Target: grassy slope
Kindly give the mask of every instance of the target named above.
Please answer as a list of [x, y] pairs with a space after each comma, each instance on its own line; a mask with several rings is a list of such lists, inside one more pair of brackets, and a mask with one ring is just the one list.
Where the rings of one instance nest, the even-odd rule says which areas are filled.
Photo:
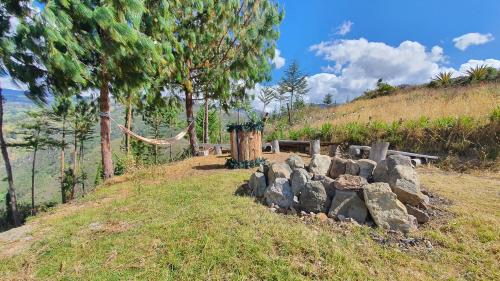
[[[358, 280], [375, 279], [428, 280], [469, 279], [498, 280], [500, 269], [499, 261], [500, 249], [500, 212], [499, 208], [500, 175], [479, 176], [454, 174], [445, 174], [438, 170], [427, 168], [421, 170], [423, 183], [431, 190], [452, 200], [454, 204], [444, 207], [453, 214], [428, 225], [414, 235], [429, 237], [435, 248], [431, 251], [415, 249], [405, 252], [394, 246], [380, 246], [369, 237], [374, 230], [368, 227], [336, 226], [318, 222], [306, 224], [297, 217], [276, 214], [249, 198], [234, 196], [235, 188], [247, 179], [251, 170], [222, 170], [223, 158], [211, 157], [189, 159], [169, 166], [161, 166], [117, 178], [79, 202], [57, 208], [31, 220], [33, 241], [31, 248], [14, 257], [4, 257], [0, 264], [0, 276], [6, 279], [89, 280], [147, 279], [152, 280], [262, 279], [285, 280], [318, 279]], [[7, 248], [15, 248], [20, 241], [0, 246], [0, 254]], [[100, 223], [100, 229], [90, 227], [91, 223]], [[278, 157], [282, 160], [287, 156], [283, 153]], [[265, 155], [275, 160], [277, 156]]]
[[476, 85], [464, 87], [437, 89], [423, 88], [408, 90], [401, 90], [394, 95], [381, 97], [374, 99], [355, 101], [341, 106], [324, 109], [312, 108], [303, 113], [303, 117], [298, 117], [296, 122], [293, 127], [295, 129], [308, 125], [312, 127], [320, 127], [323, 123], [344, 124], [351, 122], [356, 122], [367, 123], [370, 119], [373, 121], [391, 122], [401, 120], [413, 120], [423, 116], [431, 118], [469, 116], [476, 117], [480, 119], [487, 118], [494, 108], [500, 104], [500, 83], [493, 83], [482, 85]]

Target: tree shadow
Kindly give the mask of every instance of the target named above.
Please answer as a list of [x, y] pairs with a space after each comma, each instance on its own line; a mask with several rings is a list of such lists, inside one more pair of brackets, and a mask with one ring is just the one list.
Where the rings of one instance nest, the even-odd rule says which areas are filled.
[[194, 166], [193, 169], [198, 170], [208, 171], [209, 170], [215, 170], [226, 169], [225, 165], [223, 164], [207, 164], [209, 165], [204, 165]]

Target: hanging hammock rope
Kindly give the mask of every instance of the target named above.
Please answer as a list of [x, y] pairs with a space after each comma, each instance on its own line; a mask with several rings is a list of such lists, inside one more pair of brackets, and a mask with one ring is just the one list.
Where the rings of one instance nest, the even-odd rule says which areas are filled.
[[101, 112], [99, 116], [106, 117], [107, 117], [117, 125], [123, 133], [128, 135], [140, 141], [153, 145], [167, 146], [171, 145], [180, 140], [187, 134], [188, 130], [193, 123], [193, 121], [191, 121], [187, 127], [182, 131], [175, 136], [174, 137], [162, 140], [158, 139], [152, 139], [141, 136], [128, 129], [124, 126], [120, 124], [112, 118], [109, 114], [110, 113], [105, 113]]

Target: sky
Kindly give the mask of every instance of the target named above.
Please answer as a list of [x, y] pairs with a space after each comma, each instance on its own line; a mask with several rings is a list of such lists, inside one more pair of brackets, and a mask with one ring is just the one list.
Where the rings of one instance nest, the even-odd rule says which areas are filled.
[[295, 59], [307, 75], [310, 89], [308, 100], [319, 104], [327, 93], [332, 93], [336, 102], [344, 102], [362, 94], [366, 90], [374, 87], [379, 77], [394, 85], [423, 83], [431, 80], [439, 71], [452, 71], [455, 76], [465, 71], [468, 67], [480, 64], [486, 64], [500, 69], [500, 0], [467, 1], [463, 0], [348, 0], [280, 0], [280, 5], [285, 11], [285, 17], [280, 27], [280, 38], [277, 43], [278, 51], [274, 61], [273, 80], [264, 85], [275, 85], [282, 76], [283, 70]]
[[[366, 90], [374, 87], [377, 80], [381, 78], [394, 85], [426, 83], [441, 71], [452, 71], [456, 77], [469, 67], [484, 64], [500, 69], [500, 0], [467, 1], [463, 0], [309, 0], [277, 0], [286, 14], [279, 28], [280, 34], [273, 64], [272, 81], [259, 84], [252, 93], [256, 94], [263, 85], [275, 85], [281, 79], [284, 70], [292, 61], [296, 60], [304, 73], [308, 75], [309, 95], [305, 100], [319, 104], [327, 93], [333, 94], [335, 101], [341, 103], [359, 96]], [[8, 78], [2, 77], [2, 85], [7, 88], [17, 88]], [[256, 100], [253, 105], [260, 107], [260, 103]]]

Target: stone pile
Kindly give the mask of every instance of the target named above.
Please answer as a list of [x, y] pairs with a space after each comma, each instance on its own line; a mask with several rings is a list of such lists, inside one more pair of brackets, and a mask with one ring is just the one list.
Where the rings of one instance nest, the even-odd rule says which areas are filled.
[[266, 163], [260, 166], [256, 172], [251, 175], [248, 186], [252, 195], [273, 208], [290, 210], [294, 213], [310, 213], [326, 215], [330, 218], [338, 220], [353, 220], [361, 224], [370, 222], [374, 222], [377, 226], [390, 230], [401, 231], [405, 233], [415, 230], [419, 223], [425, 223], [430, 219], [427, 211], [429, 198], [421, 192], [417, 173], [412, 165], [409, 157], [398, 155], [392, 155], [378, 163], [368, 159], [354, 160], [315, 154], [307, 166], [299, 155], [293, 155], [287, 159], [285, 163]]

